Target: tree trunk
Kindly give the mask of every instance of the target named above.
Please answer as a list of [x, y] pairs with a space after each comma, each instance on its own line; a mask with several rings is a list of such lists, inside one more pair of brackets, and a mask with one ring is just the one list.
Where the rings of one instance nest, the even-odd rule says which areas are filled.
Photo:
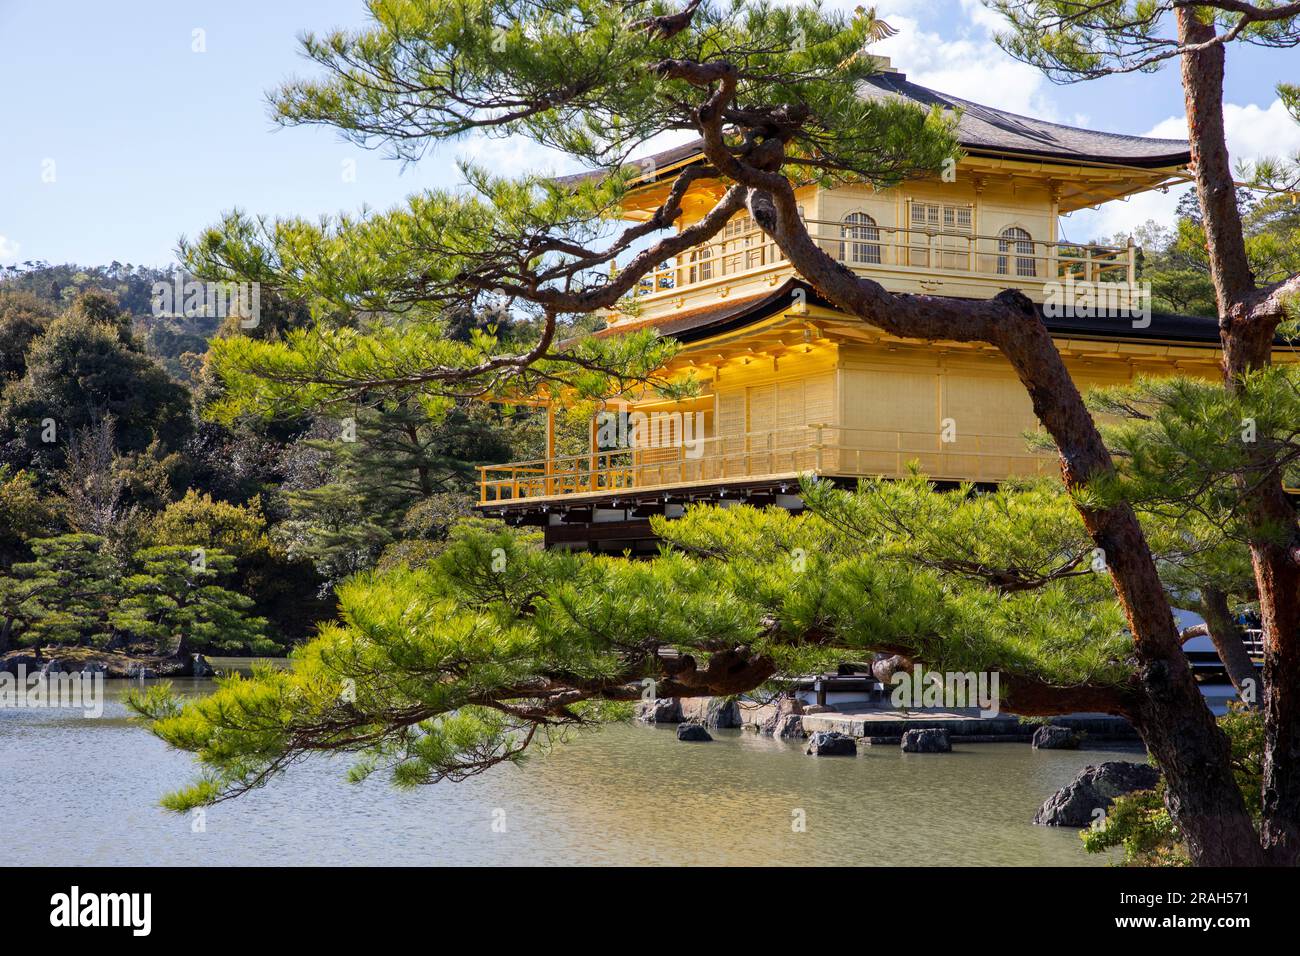
[[183, 630], [178, 634], [176, 647], [171, 656], [175, 659], [183, 663], [192, 663], [190, 646], [185, 632]]
[[1255, 556], [1256, 575], [1259, 582], [1262, 624], [1264, 635], [1264, 668], [1265, 744], [1263, 794], [1263, 833], [1265, 846], [1274, 862], [1280, 865], [1295, 865], [1300, 858], [1300, 645], [1297, 641], [1297, 590], [1300, 586], [1300, 569], [1278, 558], [1275, 546], [1261, 546]]
[[[1265, 654], [1264, 675], [1265, 742], [1263, 795], [1263, 842], [1271, 862], [1290, 866], [1300, 861], [1300, 568], [1290, 557], [1299, 540], [1295, 510], [1284, 490], [1280, 471], [1268, 472], [1266, 450], [1257, 449], [1254, 456], [1260, 467], [1253, 475], [1239, 483], [1251, 540], [1251, 553], [1259, 594]], [[1243, 375], [1271, 363], [1272, 344], [1281, 310], [1257, 311], [1256, 283], [1248, 262], [1223, 124], [1224, 46], [1216, 45], [1182, 56], [1182, 74], [1198, 193], [1206, 232], [1210, 266], [1219, 308], [1226, 388], [1234, 392], [1240, 388]], [[1178, 9], [1179, 40], [1184, 44], [1202, 43], [1214, 36], [1214, 26], [1199, 23], [1194, 7]]]
[[1260, 690], [1257, 672], [1242, 640], [1243, 634], [1232, 616], [1226, 594], [1212, 589], [1202, 589], [1201, 606], [1208, 634], [1231, 682], [1241, 699], [1252, 706], [1256, 706], [1260, 699]]
[[[1260, 463], [1253, 475], [1238, 482], [1250, 540], [1250, 549], [1259, 598], [1264, 647], [1263, 692], [1265, 734], [1262, 831], [1264, 844], [1272, 861], [1281, 866], [1300, 863], [1300, 568], [1291, 556], [1300, 543], [1295, 508], [1284, 489], [1280, 469], [1268, 470], [1265, 450], [1254, 456]], [[1267, 366], [1271, 360], [1271, 345], [1276, 323], [1267, 323], [1268, 337], [1261, 343], [1257, 323], [1243, 328], [1241, 323], [1221, 320], [1223, 331], [1225, 383], [1230, 392], [1239, 390], [1244, 373]]]

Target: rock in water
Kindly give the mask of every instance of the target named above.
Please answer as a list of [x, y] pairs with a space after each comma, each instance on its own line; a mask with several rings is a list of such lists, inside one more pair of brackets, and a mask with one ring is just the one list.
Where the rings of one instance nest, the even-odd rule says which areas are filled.
[[674, 698], [656, 698], [651, 700], [639, 702], [636, 709], [635, 719], [641, 722], [650, 723], [681, 723], [682, 715], [680, 702]]
[[807, 755], [820, 756], [855, 756], [857, 752], [856, 742], [853, 737], [837, 732], [817, 731], [810, 736], [806, 751]]
[[798, 698], [782, 697], [775, 702], [775, 711], [759, 725], [759, 733], [776, 737], [786, 737], [803, 738], [806, 734], [802, 725], [803, 703]]
[[1033, 749], [1078, 749], [1080, 741], [1078, 735], [1069, 728], [1055, 725], [1044, 725], [1037, 728], [1032, 737], [1031, 745]]
[[737, 728], [743, 725], [739, 705], [735, 699], [714, 696], [710, 697], [684, 699], [680, 701], [682, 720], [700, 723], [709, 729], [724, 728]]
[[202, 654], [192, 654], [192, 676], [196, 678], [207, 677], [213, 675], [214, 671], [210, 664]]
[[739, 706], [736, 700], [717, 697], [709, 699], [706, 713], [703, 722], [706, 727], [713, 728], [739, 728], [742, 724]]
[[801, 714], [784, 714], [777, 717], [772, 725], [771, 733], [774, 738], [801, 739], [808, 736], [803, 726], [803, 718]]
[[701, 724], [691, 722], [691, 723], [680, 723], [677, 728], [677, 738], [679, 741], [698, 742], [706, 742], [714, 740], [708, 732], [706, 728]]
[[901, 750], [908, 753], [944, 753], [952, 751], [948, 730], [940, 728], [911, 729], [904, 733], [900, 742]]
[[1042, 804], [1032, 820], [1035, 825], [1082, 827], [1090, 825], [1096, 817], [1096, 810], [1107, 810], [1115, 797], [1142, 790], [1154, 789], [1159, 779], [1159, 771], [1150, 765], [1119, 761], [1084, 768], [1072, 781]]

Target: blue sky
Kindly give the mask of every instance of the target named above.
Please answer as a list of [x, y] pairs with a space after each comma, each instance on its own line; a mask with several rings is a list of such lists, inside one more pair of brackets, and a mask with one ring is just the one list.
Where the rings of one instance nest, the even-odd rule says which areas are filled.
[[[3, 141], [0, 145], [0, 264], [40, 258], [51, 262], [168, 264], [180, 234], [192, 235], [234, 206], [256, 213], [310, 216], [392, 205], [413, 191], [458, 183], [455, 155], [470, 155], [500, 171], [558, 167], [554, 158], [525, 142], [466, 140], [406, 167], [346, 143], [325, 128], [276, 129], [267, 118], [265, 92], [288, 76], [313, 72], [298, 53], [297, 33], [365, 22], [361, 0], [132, 0], [118, 5], [92, 0], [0, 0], [0, 90], [7, 92]], [[996, 50], [989, 34], [997, 19], [974, 0], [881, 0], [877, 8], [901, 33], [880, 46], [912, 80], [968, 99], [1061, 122], [1134, 134], [1181, 136], [1183, 109], [1176, 71], [1171, 67], [1154, 76], [1115, 77], [1076, 86], [1057, 86]], [[1239, 47], [1230, 52], [1227, 115], [1230, 143], [1236, 158], [1300, 149], [1300, 132], [1277, 105], [1273, 88], [1278, 79], [1294, 79], [1294, 52]], [[1155, 194], [1076, 215], [1062, 224], [1075, 239], [1124, 231], [1150, 218], [1168, 218], [1178, 197]], [[862, 0], [832, 0], [850, 9]]]

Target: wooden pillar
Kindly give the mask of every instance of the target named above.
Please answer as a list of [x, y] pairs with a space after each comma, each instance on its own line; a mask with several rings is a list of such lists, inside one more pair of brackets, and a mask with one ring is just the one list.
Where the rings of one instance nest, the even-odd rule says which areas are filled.
[[546, 443], [544, 471], [545, 475], [545, 482], [548, 495], [555, 493], [554, 483], [555, 463], [555, 418], [553, 401], [548, 400], [546, 407]]

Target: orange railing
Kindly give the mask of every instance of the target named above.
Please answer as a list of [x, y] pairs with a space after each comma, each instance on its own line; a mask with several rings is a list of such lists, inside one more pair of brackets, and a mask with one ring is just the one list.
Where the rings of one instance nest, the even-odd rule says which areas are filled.
[[805, 473], [839, 476], [904, 476], [915, 461], [923, 472], [933, 478], [947, 480], [995, 481], [1014, 476], [1039, 474], [1055, 469], [1053, 456], [1027, 451], [1024, 437], [1017, 435], [961, 435], [957, 441], [945, 442], [941, 434], [863, 429], [824, 424], [701, 439], [694, 445], [606, 450], [587, 454], [480, 467], [480, 503], [689, 487], [742, 479], [792, 477]]
[[[1121, 286], [1133, 294], [1137, 284], [1137, 247], [1067, 243], [916, 225], [905, 227], [805, 219], [809, 232], [821, 248], [834, 258], [861, 272], [923, 273], [939, 278], [961, 274], [1026, 288], [1067, 281]], [[639, 296], [668, 295], [693, 287], [774, 271], [792, 270], [776, 243], [756, 226], [726, 232], [722, 237], [701, 245], [665, 262], [642, 279], [634, 293]]]

